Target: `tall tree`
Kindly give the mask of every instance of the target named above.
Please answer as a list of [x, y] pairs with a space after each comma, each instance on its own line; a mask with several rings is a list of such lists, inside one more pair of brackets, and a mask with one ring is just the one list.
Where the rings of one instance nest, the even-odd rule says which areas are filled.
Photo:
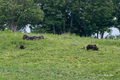
[[[60, 7], [62, 7], [64, 2], [63, 1], [65, 0], [60, 1], [62, 0], [35, 0], [36, 3], [41, 5], [38, 5], [42, 7], [40, 8], [44, 11], [45, 15], [44, 19], [42, 23], [39, 23], [43, 26], [41, 27], [47, 30], [45, 31], [48, 32], [55, 34], [57, 33], [58, 34], [62, 32], [62, 28], [61, 30], [62, 26], [61, 28], [62, 18], [62, 13], [61, 12], [62, 8]], [[38, 26], [37, 30], [38, 28], [42, 28]]]
[[113, 25], [112, 21], [113, 23], [113, 15], [112, 17], [113, 10], [113, 6], [111, 1], [97, 0], [89, 0], [91, 1], [87, 1], [89, 2], [85, 4], [87, 4], [84, 10], [83, 11], [82, 15], [84, 16], [81, 17], [83, 21], [83, 25], [85, 29], [87, 35], [90, 35], [94, 32], [98, 34], [100, 32], [102, 36], [100, 37], [103, 38], [104, 32], [105, 31], [111, 26]]
[[60, 7], [59, 8], [60, 4], [59, 6], [60, 3], [61, 5], [60, 0], [55, 0], [57, 1], [52, 0], [47, 2], [46, 0], [46, 4], [47, 4], [45, 8], [47, 9], [44, 9], [45, 14], [46, 12], [45, 19], [45, 23], [46, 23], [50, 26], [52, 26], [53, 33], [56, 34], [56, 29], [58, 28], [57, 25], [61, 25], [62, 18], [61, 20], [62, 17], [61, 12], [59, 9]]
[[[69, 12], [68, 11], [69, 16], [68, 14], [69, 17], [67, 17], [67, 22], [68, 32], [71, 33], [76, 33], [78, 35], [82, 35], [80, 36], [84, 35], [84, 32], [81, 24], [82, 22], [81, 17], [80, 19], [81, 16], [82, 8], [84, 8], [86, 0], [69, 0], [69, 5], [68, 3], [67, 9]], [[69, 27], [68, 25], [69, 23]]]
[[5, 1], [1, 0], [0, 1], [0, 7], [1, 5], [0, 10], [1, 8], [0, 12], [4, 18], [4, 20], [2, 17], [2, 20], [0, 20], [1, 21], [5, 22], [3, 23], [5, 24], [14, 32], [16, 32], [17, 28], [24, 26], [28, 24], [36, 24], [38, 22], [43, 20], [44, 14], [43, 12], [38, 5], [33, 2], [33, 0], [3, 0]]

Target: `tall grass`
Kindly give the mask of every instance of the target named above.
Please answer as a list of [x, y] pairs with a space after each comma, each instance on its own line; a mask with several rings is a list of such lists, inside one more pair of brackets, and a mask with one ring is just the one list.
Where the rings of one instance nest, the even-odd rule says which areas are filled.
[[[13, 33], [8, 31], [2, 32], [1, 30], [0, 35], [0, 63], [0, 76], [1, 80], [119, 80], [120, 72], [120, 45], [119, 46], [120, 42], [119, 40], [104, 40], [91, 38], [81, 37], [74, 35], [65, 34], [63, 35], [41, 34], [31, 34], [33, 33], [25, 34], [32, 36], [38, 36], [43, 35], [45, 39], [38, 40], [34, 41], [27, 40], [23, 40], [22, 37], [25, 33], [19, 33], [21, 32]], [[85, 47], [89, 44], [95, 44], [98, 46], [99, 50], [100, 51], [96, 51], [83, 49], [80, 48]], [[21, 46], [19, 45], [24, 45], [26, 48], [22, 50], [18, 48]], [[76, 46], [72, 45], [74, 44], [78, 45]]]

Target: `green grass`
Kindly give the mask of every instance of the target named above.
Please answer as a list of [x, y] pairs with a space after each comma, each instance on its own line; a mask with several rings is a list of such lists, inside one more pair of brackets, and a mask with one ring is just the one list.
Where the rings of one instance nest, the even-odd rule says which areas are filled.
[[[17, 32], [16, 34], [11, 32], [6, 32], [8, 31], [2, 32], [1, 30], [0, 35], [0, 80], [119, 80], [120, 72], [120, 40], [104, 40], [91, 38], [81, 37], [74, 35], [65, 34], [63, 35], [41, 34], [33, 34], [31, 33], [27, 35], [34, 36], [38, 36], [43, 35], [45, 39], [38, 40], [34, 41], [27, 40], [23, 40], [22, 37], [25, 33], [23, 33]], [[89, 44], [95, 44], [99, 47], [99, 51], [96, 51], [83, 49], [80, 48], [85, 47]], [[20, 45], [24, 45], [26, 47], [23, 51], [19, 49]], [[71, 44], [75, 44], [79, 46], [74, 46]]]

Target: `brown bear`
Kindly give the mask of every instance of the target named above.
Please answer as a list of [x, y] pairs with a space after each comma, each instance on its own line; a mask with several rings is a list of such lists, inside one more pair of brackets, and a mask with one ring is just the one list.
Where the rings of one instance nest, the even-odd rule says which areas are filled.
[[44, 39], [43, 35], [42, 35], [38, 37], [34, 36], [29, 36], [25, 34], [24, 36], [23, 34], [23, 39], [30, 40], [34, 40], [39, 39], [37, 40]]
[[29, 38], [29, 36], [25, 34], [24, 36], [23, 34], [23, 39], [26, 39], [28, 36]]
[[23, 39], [30, 40], [36, 40], [36, 37], [34, 36], [29, 36], [25, 34], [24, 36], [23, 34]]
[[30, 40], [36, 40], [36, 37], [34, 36], [29, 36], [25, 39]]
[[41, 39], [44, 39], [44, 36], [42, 35], [38, 37], [34, 37], [39, 40]]
[[34, 38], [40, 40], [41, 39], [40, 35], [39, 37], [36, 37]]
[[89, 45], [85, 48], [88, 50], [90, 49], [97, 50], [98, 50], [98, 47], [95, 45]]
[[44, 36], [42, 35], [38, 37], [42, 38], [40, 39], [44, 39]]

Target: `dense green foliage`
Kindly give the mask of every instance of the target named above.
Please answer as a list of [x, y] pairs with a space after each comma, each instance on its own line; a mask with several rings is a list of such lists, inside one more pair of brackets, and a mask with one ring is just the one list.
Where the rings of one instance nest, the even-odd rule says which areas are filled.
[[[116, 15], [115, 14], [115, 8], [113, 2], [114, 1], [108, 0], [55, 0], [57, 1], [52, 0], [48, 1], [48, 0], [41, 1], [37, 0], [35, 0], [37, 4], [38, 3], [41, 3], [43, 8], [41, 9], [44, 11], [45, 15], [44, 23], [42, 28], [47, 29], [46, 30], [46, 32], [55, 33], [53, 34], [68, 33], [74, 33], [81, 36], [91, 36], [91, 34], [96, 33], [103, 35], [100, 37], [103, 38], [104, 32], [108, 30], [111, 26], [114, 26], [115, 22], [115, 20], [113, 20]], [[33, 30], [33, 32], [40, 32], [40, 28], [41, 30], [41, 27], [38, 26], [38, 28], [35, 29], [37, 30]], [[117, 25], [118, 27], [118, 24]]]
[[[44, 39], [33, 41], [28, 40], [23, 40], [22, 37], [25, 33], [20, 33], [18, 32], [14, 33], [10, 31], [4, 31], [0, 31], [0, 59], [0, 79], [3, 80], [80, 80], [108, 80], [119, 80], [120, 72], [120, 57], [119, 59], [120, 51], [120, 40], [101, 40], [88, 37], [89, 38], [84, 37], [80, 37], [73, 34], [73, 35], [66, 34], [62, 35], [42, 34], [33, 34], [31, 33], [26, 35], [34, 36], [38, 36], [42, 35], [46, 38]], [[99, 47], [99, 51], [97, 51], [82, 49], [81, 48], [86, 46], [89, 44], [95, 44]], [[26, 48], [22, 50], [18, 49], [20, 45], [24, 45]], [[72, 44], [75, 44], [79, 46], [75, 46]]]
[[115, 8], [115, 13], [114, 14], [117, 18], [117, 23], [116, 21], [115, 25], [120, 31], [120, 25], [119, 27], [120, 23], [120, 1], [118, 0], [112, 0]]
[[43, 12], [38, 5], [33, 2], [33, 0], [0, 0], [0, 24], [6, 24], [6, 27], [9, 28], [14, 32], [15, 32], [23, 27], [25, 27], [25, 25], [30, 24], [36, 24], [38, 22], [42, 21], [43, 17], [44, 17], [44, 13]]
[[28, 24], [32, 25], [30, 27], [33, 33], [51, 33], [55, 34], [70, 33], [74, 33], [80, 36], [90, 36], [93, 34], [98, 33], [96, 34], [101, 34], [101, 37], [102, 39], [105, 31], [108, 31], [109, 28], [114, 26], [118, 28], [119, 30], [120, 18], [120, 1], [118, 0], [0, 0], [0, 26], [2, 26], [6, 27], [10, 29], [14, 32], [16, 32], [16, 30], [18, 30], [22, 29]]
[[[84, 16], [80, 17], [84, 20], [83, 24], [85, 29], [86, 34], [89, 35], [93, 34], [93, 31], [95, 33], [99, 33], [99, 31], [104, 34], [104, 31], [108, 30], [109, 27], [113, 25], [113, 20], [114, 16], [112, 16], [113, 10], [114, 9], [111, 2], [107, 2], [104, 0], [99, 0], [99, 2], [97, 1], [89, 2], [91, 3], [87, 5], [83, 11], [82, 15]], [[102, 37], [103, 39], [103, 34]]]

